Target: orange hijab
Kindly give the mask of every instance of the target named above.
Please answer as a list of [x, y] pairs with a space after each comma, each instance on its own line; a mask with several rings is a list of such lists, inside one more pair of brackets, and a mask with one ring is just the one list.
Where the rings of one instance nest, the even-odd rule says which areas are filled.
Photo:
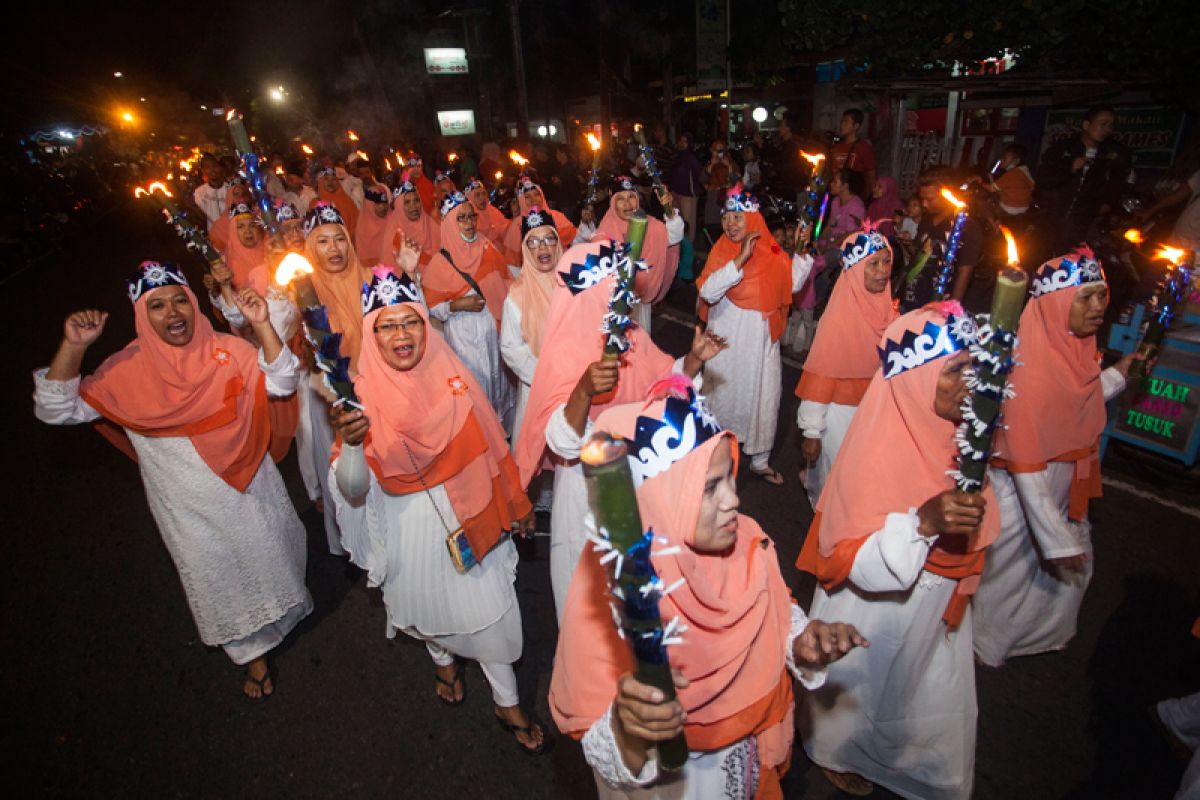
[[[379, 207], [389, 208], [389, 201], [390, 193], [387, 187], [381, 184], [375, 184], [367, 189], [383, 192], [385, 199], [381, 204], [364, 197], [364, 206], [361, 210], [355, 231], [354, 244], [356, 251], [361, 250], [363, 254], [361, 261], [364, 267], [370, 269], [383, 260], [383, 248], [385, 241], [385, 235], [389, 227], [390, 219], [388, 213], [379, 218], [374, 211]], [[386, 263], [390, 264], [394, 258], [389, 251]]]
[[1045, 470], [1048, 461], [1076, 462], [1076, 473], [1070, 499], [1069, 514], [1071, 519], [1084, 520], [1089, 499], [1100, 495], [1100, 468], [1097, 446], [1107, 419], [1095, 336], [1077, 337], [1069, 329], [1069, 310], [1081, 287], [1074, 285], [1030, 299], [1022, 314], [1018, 331], [1019, 360], [1010, 377], [1014, 396], [1004, 404], [1004, 425], [998, 431], [997, 460], [1011, 472], [1035, 472]]
[[249, 216], [253, 219], [257, 219], [254, 214], [246, 215], [240, 214], [236, 217], [227, 217], [230, 222], [229, 229], [230, 237], [226, 248], [223, 253], [227, 267], [231, 270], [233, 277], [233, 285], [235, 289], [241, 289], [250, 286], [250, 274], [253, 269], [264, 263], [266, 256], [266, 245], [264, 236], [260, 230], [258, 243], [253, 247], [248, 247], [243, 244], [236, 230], [236, 221], [239, 216]]
[[[662, 300], [670, 288], [678, 265], [679, 251], [668, 247], [668, 237], [665, 224], [652, 216], [648, 223], [641, 259], [649, 265], [650, 269], [639, 272], [635, 283], [636, 291], [644, 302], [653, 304]], [[629, 222], [620, 218], [611, 204], [596, 231], [617, 241], [625, 242]]]
[[354, 387], [372, 424], [364, 445], [367, 462], [384, 490], [392, 494], [406, 495], [424, 491], [422, 480], [426, 486], [444, 485], [451, 504], [476, 556], [481, 559], [499, 541], [500, 535], [531, 510], [530, 503], [521, 488], [504, 431], [487, 398], [471, 374], [429, 322], [428, 312], [421, 304], [408, 303], [425, 321], [425, 352], [419, 363], [406, 373], [388, 366], [376, 343], [372, 327], [383, 308], [373, 310], [362, 319], [361, 333], [364, 343]]
[[[315, 233], [327, 224], [315, 227], [306, 238], [306, 256], [314, 268], [311, 278], [319, 300], [326, 308], [333, 331], [342, 334], [340, 353], [351, 358], [350, 367], [352, 372], [356, 369], [361, 343], [361, 300], [362, 284], [370, 281], [370, 271], [361, 265], [354, 244], [350, 243], [347, 258], [347, 265], [341, 272], [333, 273], [323, 270], [320, 266], [320, 260], [315, 250]], [[337, 225], [347, 236], [349, 242], [349, 233], [343, 225]]]
[[[568, 271], [571, 264], [583, 263], [589, 254], [598, 253], [603, 242], [592, 242], [572, 247], [564, 253], [554, 274], [558, 283], [552, 298], [533, 381], [519, 438], [514, 451], [523, 485], [527, 486], [540, 467], [546, 450], [545, 431], [553, 412], [566, 402], [586, 368], [601, 357], [603, 350], [603, 335], [599, 329], [608, 308], [616, 277], [610, 275], [576, 295], [563, 283], [559, 273]], [[643, 329], [630, 328], [631, 349], [621, 357], [618, 383], [614, 392], [593, 398], [588, 418], [594, 420], [609, 406], [642, 400], [654, 382], [670, 373], [675, 359], [661, 351]]]
[[479, 229], [497, 248], [503, 248], [503, 244], [506, 230], [510, 222], [496, 206], [488, 202], [482, 209], [475, 207], [479, 217], [478, 225]]
[[150, 324], [144, 295], [134, 304], [136, 339], [106, 360], [95, 373], [81, 381], [80, 393], [84, 400], [112, 423], [146, 436], [187, 436], [206, 465], [233, 488], [244, 492], [253, 480], [268, 448], [271, 435], [264, 375], [258, 367], [258, 349], [238, 337], [215, 332], [210, 321], [200, 313], [191, 288], [183, 287], [194, 310], [194, 333], [190, 343], [178, 348], [163, 341]]
[[353, 199], [346, 191], [339, 178], [337, 182], [337, 189], [332, 192], [325, 190], [320, 179], [316, 182], [318, 200], [335, 205], [346, 224], [348, 234], [352, 235], [357, 231], [360, 211]]
[[[515, 264], [522, 263], [522, 238], [520, 228], [520, 220], [535, 206], [527, 191], [518, 194], [519, 215], [508, 222], [508, 227], [503, 240], [503, 250], [510, 263]], [[577, 235], [577, 228], [559, 211], [552, 209], [548, 209], [560, 239], [564, 247], [569, 247]], [[541, 194], [545, 203], [545, 194], [540, 185], [532, 184]]]
[[[737, 542], [722, 554], [701, 553], [692, 548], [709, 464], [717, 447], [729, 447], [736, 467], [738, 442], [726, 431], [707, 440], [665, 470], [645, 480], [636, 492], [643, 525], [668, 541], [654, 549], [678, 548], [678, 553], [652, 556], [653, 567], [665, 586], [683, 583], [658, 603], [664, 622], [676, 618], [688, 628], [681, 634], [682, 643], [667, 648], [671, 664], [691, 682], [678, 696], [688, 715], [684, 732], [692, 750], [714, 751], [756, 734], [761, 766], [759, 796], [778, 796], [778, 777], [788, 764], [793, 736], [791, 679], [785, 669], [785, 654], [791, 622], [791, 604], [772, 541], [751, 517], [739, 514]], [[577, 568], [566, 601], [548, 700], [557, 726], [578, 739], [602, 715], [615, 698], [618, 676], [633, 670], [634, 662], [628, 643], [620, 639], [612, 618], [607, 581], [597, 555], [588, 547]], [[663, 418], [664, 400], [611, 407], [598, 418], [596, 427], [632, 441], [639, 417]]]
[[399, 234], [418, 243], [422, 254], [422, 261], [426, 262], [441, 249], [441, 240], [439, 227], [423, 208], [417, 221], [409, 220], [405, 214], [400, 196], [397, 196], [394, 206], [387, 219], [387, 225], [379, 244], [379, 264], [394, 265], [394, 254], [399, 245]]
[[[521, 271], [514, 280], [509, 291], [510, 297], [521, 312], [521, 324], [522, 336], [536, 357], [540, 354], [552, 297], [558, 284], [555, 274], [555, 268], [562, 257], [563, 249], [561, 240], [558, 245], [553, 267], [547, 272], [540, 271], [536, 261], [525, 246], [522, 239], [524, 258]], [[547, 225], [534, 228], [530, 232], [553, 228]]]
[[[897, 316], [890, 290], [890, 281], [881, 293], [873, 294], [865, 289], [864, 274], [866, 261], [885, 248], [889, 255], [892, 247], [878, 234], [878, 240], [866, 241], [874, 231], [861, 231], [847, 237], [843, 243], [843, 264], [852, 261], [837, 281], [825, 312], [822, 316], [799, 382], [795, 390], [798, 397], [815, 402], [858, 405], [879, 365], [877, 344], [888, 326]], [[855, 250], [861, 239], [863, 247], [872, 246], [880, 248], [863, 255], [864, 250]]]
[[[882, 528], [888, 514], [918, 507], [931, 497], [955, 486], [948, 472], [956, 466], [955, 424], [934, 414], [933, 403], [944, 357], [938, 357], [886, 379], [877, 370], [849, 429], [822, 494], [797, 566], [816, 575], [827, 591], [836, 589], [848, 579], [857, 551], [872, 533]], [[985, 549], [999, 534], [999, 516], [991, 487], [984, 489], [987, 509], [978, 533], [968, 542], [962, 537], [940, 537], [930, 551], [925, 568], [934, 573], [958, 580], [956, 591], [943, 616], [952, 630], [958, 626], [983, 570]], [[963, 314], [961, 306], [955, 302], [932, 304], [899, 317], [889, 325], [880, 346], [922, 333], [927, 322], [943, 326], [949, 313]]]
[[493, 316], [498, 330], [511, 279], [505, 258], [482, 233], [477, 232], [474, 242], [465, 242], [459, 232], [455, 215], [457, 208], [439, 222], [441, 247], [449, 254], [453, 267], [439, 251], [430, 261], [424, 272], [422, 287], [427, 303], [431, 307], [465, 296], [472, 289], [459, 272], [469, 275], [479, 284], [487, 309]]
[[[744, 278], [724, 296], [741, 308], [759, 311], [768, 323], [772, 341], [777, 341], [784, 329], [791, 302], [791, 258], [772, 237], [760, 212], [745, 212], [747, 234], [757, 232], [761, 234], [750, 258], [743, 267]], [[697, 289], [701, 288], [710, 276], [735, 258], [742, 247], [723, 234], [712, 249], [697, 283]], [[700, 302], [699, 315], [702, 320], [708, 320], [709, 303]]]

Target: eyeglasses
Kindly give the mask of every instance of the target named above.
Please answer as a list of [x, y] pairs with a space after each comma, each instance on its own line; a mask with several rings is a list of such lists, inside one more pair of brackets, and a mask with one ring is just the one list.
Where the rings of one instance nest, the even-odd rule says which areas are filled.
[[538, 238], [530, 238], [526, 240], [526, 246], [531, 250], [535, 250], [543, 246], [549, 247], [553, 247], [558, 244], [559, 240], [558, 236], [552, 233], [548, 233], [544, 237]]
[[468, 222], [475, 221], [478, 219], [478, 215], [473, 212], [460, 213], [456, 218], [460, 224]]
[[392, 322], [376, 325], [373, 329], [376, 334], [379, 334], [386, 338], [390, 338], [398, 334], [402, 331], [412, 334], [424, 327], [424, 320], [419, 317], [414, 317], [402, 322]]

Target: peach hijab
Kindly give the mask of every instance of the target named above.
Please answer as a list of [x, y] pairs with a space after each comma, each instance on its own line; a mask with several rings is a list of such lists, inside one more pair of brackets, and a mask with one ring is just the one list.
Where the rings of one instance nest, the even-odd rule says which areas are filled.
[[[649, 265], [650, 269], [637, 273], [636, 290], [642, 301], [653, 304], [662, 300], [671, 286], [678, 265], [679, 255], [678, 247], [673, 250], [669, 247], [666, 226], [661, 220], [650, 217], [648, 223], [641, 259]], [[629, 220], [622, 220], [611, 204], [597, 227], [598, 233], [620, 242], [625, 241]], [[636, 190], [623, 190], [631, 191], [640, 198]]]
[[[787, 767], [793, 737], [791, 680], [785, 668], [785, 653], [791, 625], [791, 604], [773, 543], [752, 518], [739, 514], [736, 544], [722, 554], [704, 553], [692, 549], [707, 473], [715, 449], [727, 446], [737, 466], [737, 441], [731, 432], [723, 432], [708, 439], [660, 473], [646, 479], [636, 491], [643, 525], [668, 541], [660, 549], [677, 548], [679, 552], [654, 555], [651, 562], [664, 585], [682, 584], [658, 603], [664, 621], [677, 617], [686, 628], [680, 644], [668, 647], [670, 661], [691, 683], [678, 694], [688, 716], [684, 731], [692, 750], [714, 751], [756, 734], [761, 766], [759, 796], [777, 796], [779, 773]], [[615, 697], [618, 677], [635, 667], [628, 643], [619, 638], [610, 612], [607, 580], [596, 554], [588, 547], [577, 568], [566, 601], [549, 695], [549, 704], [559, 730], [578, 738], [604, 713]], [[596, 428], [632, 441], [640, 418], [664, 419], [664, 399], [610, 407], [598, 418]]]
[[[741, 308], [759, 311], [768, 323], [771, 341], [777, 341], [784, 329], [792, 299], [791, 284], [791, 258], [772, 237], [761, 212], [745, 211], [746, 235], [756, 232], [760, 234], [752, 254], [743, 267], [744, 278], [724, 296]], [[697, 289], [701, 288], [710, 276], [734, 259], [742, 248], [723, 234], [712, 248], [697, 282]], [[708, 319], [709, 304], [701, 301], [698, 308], [700, 319]]]
[[822, 316], [796, 391], [798, 397], [815, 402], [858, 405], [879, 365], [877, 346], [887, 327], [897, 316], [890, 289], [890, 281], [881, 293], [873, 294], [866, 289], [864, 280], [865, 262], [879, 252], [891, 253], [891, 246], [884, 237], [871, 227], [847, 236], [842, 245], [843, 272], [836, 283], [825, 312]]
[[427, 303], [431, 307], [466, 296], [472, 288], [459, 272], [469, 274], [479, 286], [488, 311], [493, 316], [498, 330], [511, 279], [506, 260], [485, 235], [477, 229], [474, 241], [466, 242], [460, 234], [456, 217], [457, 209], [463, 205], [471, 206], [464, 198], [439, 222], [441, 250], [449, 255], [449, 260], [440, 252], [435, 254], [424, 271], [422, 287]]
[[[546, 224], [530, 229], [522, 239], [523, 262], [521, 271], [513, 281], [509, 291], [510, 297], [521, 312], [521, 326], [522, 336], [535, 356], [540, 354], [551, 301], [558, 283], [554, 273], [563, 253], [563, 245], [561, 239], [555, 249], [554, 267], [545, 272], [540, 271], [537, 263], [528, 248], [524, 246], [525, 242], [534, 231], [543, 229], [554, 230], [553, 226]], [[541, 212], [540, 208], [535, 207], [531, 211]]]
[[[365, 196], [355, 232], [354, 244], [357, 251], [363, 254], [361, 260], [365, 267], [370, 268], [383, 261], [385, 237], [390, 221], [390, 190], [381, 183], [376, 182], [364, 187], [368, 191], [382, 194], [382, 200], [375, 200]], [[376, 216], [375, 210], [381, 206], [389, 210], [383, 217]], [[389, 251], [385, 263], [392, 263], [393, 257]]]
[[[918, 507], [931, 497], [955, 487], [948, 473], [956, 465], [955, 424], [936, 415], [932, 406], [946, 352], [917, 365], [885, 379], [883, 370], [876, 371], [847, 433], [821, 497], [797, 566], [814, 574], [828, 592], [841, 587], [848, 578], [859, 548], [873, 532], [882, 529], [888, 514]], [[988, 507], [978, 533], [968, 542], [962, 537], [939, 537], [930, 552], [925, 566], [930, 572], [958, 580], [956, 591], [943, 616], [952, 630], [960, 623], [983, 570], [985, 549], [999, 534], [999, 515], [990, 486], [983, 490]], [[880, 344], [881, 349], [924, 333], [927, 324], [945, 326], [950, 315], [963, 316], [963, 308], [954, 301], [932, 304], [899, 317], [890, 324]]]
[[145, 436], [187, 436], [206, 465], [232, 487], [244, 493], [257, 473], [271, 441], [264, 374], [259, 370], [257, 349], [239, 337], [217, 333], [199, 309], [192, 289], [183, 286], [194, 311], [194, 335], [189, 343], [178, 348], [163, 341], [150, 324], [144, 293], [134, 304], [136, 338], [123, 349], [106, 359], [94, 373], [81, 382], [80, 393], [84, 400], [112, 423]]
[[[314, 269], [311, 278], [319, 300], [325, 306], [333, 331], [342, 334], [340, 353], [351, 358], [351, 371], [355, 370], [362, 342], [361, 333], [361, 297], [362, 285], [370, 280], [370, 271], [359, 261], [352, 237], [344, 224], [326, 223], [317, 225], [307, 234], [305, 244], [306, 256]], [[322, 269], [315, 245], [317, 233], [323, 228], [332, 226], [340, 229], [346, 236], [349, 247], [346, 266], [341, 272], [333, 273]]]
[[[1074, 462], [1077, 467], [1068, 509], [1071, 520], [1085, 519], [1089, 498], [1100, 496], [1100, 471], [1098, 441], [1107, 419], [1095, 335], [1081, 338], [1069, 332], [1069, 311], [1081, 287], [1078, 283], [1030, 298], [1022, 314], [1018, 330], [1019, 360], [1010, 377], [1014, 396], [1004, 404], [1004, 425], [998, 432], [998, 460], [1011, 472], [1035, 472], [1044, 470], [1049, 461]], [[1066, 259], [1089, 258], [1091, 253], [1078, 252], [1046, 262], [1038, 273], [1052, 272]]]
[[267, 253], [264, 231], [260, 229], [258, 243], [253, 247], [247, 247], [242, 241], [236, 230], [239, 217], [248, 217], [257, 225], [259, 216], [247, 206], [234, 206], [234, 211], [229, 217], [229, 240], [223, 253], [227, 267], [231, 270], [234, 289], [240, 289], [251, 286], [250, 273], [257, 267], [263, 264], [266, 259]]
[[[540, 468], [546, 448], [545, 431], [552, 414], [566, 402], [586, 368], [603, 354], [603, 335], [600, 330], [602, 318], [608, 311], [615, 280], [611, 275], [576, 294], [562, 282], [562, 273], [570, 270], [571, 265], [583, 263], [589, 254], [597, 254], [606, 242], [595, 241], [570, 247], [564, 254], [555, 273], [558, 284], [553, 295], [524, 419], [514, 453], [525, 487]], [[671, 372], [674, 359], [659, 349], [643, 329], [634, 328], [629, 331], [630, 350], [621, 357], [618, 383], [614, 392], [593, 398], [589, 418], [594, 420], [609, 406], [641, 400], [653, 383]]]
[[[520, 218], [528, 214], [534, 204], [529, 195], [529, 189], [538, 189], [545, 203], [545, 193], [541, 186], [534, 183], [526, 177], [518, 181], [518, 205], [519, 215], [510, 221], [503, 239], [503, 249], [510, 262], [516, 264], [522, 262], [521, 245]], [[554, 209], [548, 209], [564, 247], [570, 246], [577, 234], [577, 229], [564, 214]]]
[[399, 245], [398, 234], [403, 232], [403, 236], [417, 243], [421, 250], [423, 264], [441, 249], [441, 239], [439, 227], [422, 206], [420, 217], [414, 221], [408, 219], [403, 208], [402, 196], [406, 193], [417, 193], [416, 187], [405, 177], [400, 189], [394, 194], [394, 206], [387, 219], [387, 224], [379, 244], [379, 263], [393, 266], [395, 258], [394, 254]]
[[406, 303], [426, 321], [424, 357], [409, 371], [399, 371], [387, 364], [377, 345], [373, 327], [383, 308], [374, 309], [361, 320], [361, 335], [364, 343], [354, 387], [372, 424], [364, 445], [367, 462], [382, 487], [391, 494], [410, 494], [424, 491], [424, 486], [444, 485], [455, 514], [478, 558], [482, 558], [499, 540], [501, 534], [532, 509], [520, 485], [504, 431], [487, 398], [470, 372], [429, 322], [428, 311], [418, 303]]

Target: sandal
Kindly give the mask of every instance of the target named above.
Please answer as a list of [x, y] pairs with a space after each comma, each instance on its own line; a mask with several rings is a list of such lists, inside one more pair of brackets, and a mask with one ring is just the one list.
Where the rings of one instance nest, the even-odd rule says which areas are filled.
[[839, 790], [852, 796], [859, 797], [869, 796], [874, 790], [874, 784], [857, 774], [848, 772], [839, 772], [822, 767], [822, 771], [827, 780]]
[[447, 699], [440, 693], [435, 692], [438, 699], [443, 703], [449, 706], [459, 706], [465, 701], [466, 691], [463, 668], [461, 664], [455, 661], [454, 666], [454, 675], [452, 679], [448, 681], [444, 679], [435, 672], [435, 678], [438, 683], [448, 688], [452, 696], [455, 694], [455, 684], [461, 684], [463, 692], [461, 697], [457, 699]]
[[751, 475], [771, 485], [780, 486], [784, 484], [784, 478], [778, 471], [769, 467], [766, 471], [758, 471], [751, 468], [749, 471]]
[[[507, 732], [513, 734], [518, 747], [524, 754], [531, 756], [539, 756], [548, 752], [553, 746], [554, 741], [544, 727], [539, 724], [531, 715], [529, 719], [530, 724], [526, 726], [521, 726], [510, 723], [503, 719], [499, 714], [495, 714], [496, 722]], [[538, 724], [542, 732], [542, 741], [535, 747], [529, 747], [516, 738], [516, 734], [531, 736], [534, 724]]]
[[[245, 673], [245, 677], [247, 684], [252, 684], [258, 687], [261, 693], [259, 697], [254, 697], [246, 693], [244, 684], [243, 689], [243, 693], [248, 700], [264, 701], [274, 694], [274, 686], [269, 666], [260, 678], [253, 677], [247, 668]], [[267, 691], [266, 683], [270, 682], [271, 686], [270, 691]]]

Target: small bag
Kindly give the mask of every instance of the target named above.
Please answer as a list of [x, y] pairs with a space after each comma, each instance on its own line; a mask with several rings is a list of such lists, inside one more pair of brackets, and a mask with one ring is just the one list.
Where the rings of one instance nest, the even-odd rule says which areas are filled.
[[404, 445], [420, 482], [447, 533], [445, 541], [451, 559], [457, 571], [461, 574], [465, 574], [479, 562], [472, 549], [462, 526], [451, 530], [425, 482], [420, 469], [406, 441]]

